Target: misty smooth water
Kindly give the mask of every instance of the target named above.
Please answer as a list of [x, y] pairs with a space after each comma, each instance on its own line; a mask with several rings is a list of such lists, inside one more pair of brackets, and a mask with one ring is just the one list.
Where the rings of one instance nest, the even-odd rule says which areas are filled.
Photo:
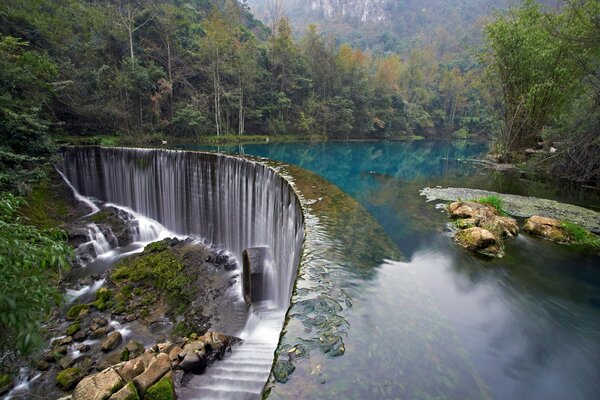
[[[353, 271], [351, 263], [341, 267], [350, 270], [330, 275], [353, 298], [342, 314], [348, 325], [344, 338], [345, 354], [334, 356], [314, 355], [293, 373], [288, 383], [275, 385], [270, 397], [339, 398], [456, 398], [539, 399], [600, 399], [600, 255], [566, 247], [521, 234], [507, 245], [505, 259], [485, 260], [460, 249], [453, 242], [447, 227], [448, 216], [418, 194], [426, 186], [463, 186], [550, 198], [597, 207], [598, 203], [579, 192], [500, 173], [485, 171], [463, 161], [487, 151], [483, 145], [425, 141], [420, 142], [378, 142], [257, 144], [203, 149], [264, 157], [299, 166], [320, 175], [357, 200], [375, 219], [405, 256], [406, 260], [387, 260]], [[452, 339], [445, 342], [435, 341], [440, 345], [410, 346], [429, 334], [437, 322], [419, 323], [405, 320], [405, 315], [417, 315], [424, 303], [429, 310], [438, 310], [441, 335]], [[451, 352], [464, 355], [459, 364], [472, 367], [474, 380], [456, 383], [462, 379], [452, 371], [456, 357]], [[367, 251], [372, 237], [353, 237], [357, 251]], [[405, 279], [410, 274], [424, 289], [415, 292]], [[475, 386], [479, 388], [471, 393], [466, 386]], [[329, 239], [334, 247], [336, 238]]]

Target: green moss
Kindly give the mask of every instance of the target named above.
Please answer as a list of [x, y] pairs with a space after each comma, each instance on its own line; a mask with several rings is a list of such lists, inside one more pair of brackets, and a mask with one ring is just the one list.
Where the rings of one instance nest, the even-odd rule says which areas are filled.
[[98, 300], [102, 300], [103, 302], [107, 302], [111, 297], [112, 296], [112, 292], [110, 289], [106, 288], [100, 288], [96, 293], [96, 299]]
[[174, 387], [171, 375], [167, 374], [162, 378], [155, 384], [148, 389], [144, 397], [144, 400], [175, 400]]
[[77, 318], [80, 314], [81, 312], [85, 310], [89, 310], [89, 306], [85, 304], [78, 304], [73, 306], [67, 311], [66, 315], [67, 319], [73, 320]]
[[125, 398], [122, 400], [140, 400], [137, 390], [133, 382], [129, 382], [126, 386], [127, 390], [127, 394]]
[[0, 374], [0, 393], [2, 393], [10, 388], [13, 384], [13, 380], [11, 376], [6, 374]]
[[474, 201], [479, 203], [488, 205], [492, 207], [497, 211], [499, 215], [503, 216], [507, 216], [508, 215], [504, 209], [503, 206], [503, 201], [499, 196], [493, 195], [489, 195], [491, 196], [484, 197]]
[[[111, 275], [111, 277], [115, 282], [126, 283], [140, 283], [154, 287], [163, 293], [171, 305], [186, 304], [191, 300], [187, 285], [189, 281], [182, 273], [184, 266], [170, 250], [166, 241], [149, 244], [141, 255], [132, 257], [121, 261]], [[122, 288], [120, 293], [114, 298], [120, 301], [128, 299], [132, 297], [132, 288], [129, 284]]]
[[102, 311], [106, 310], [109, 306], [110, 304], [106, 302], [105, 303], [102, 299], [98, 299], [92, 303], [93, 306], [100, 311]]
[[76, 368], [68, 368], [56, 374], [56, 381], [59, 386], [63, 389], [68, 390], [72, 388], [80, 381], [82, 377], [82, 373], [80, 369]]
[[70, 325], [69, 326], [66, 331], [67, 336], [71, 336], [78, 332], [81, 328], [81, 325], [79, 321], [75, 322]]
[[600, 238], [596, 235], [590, 232], [584, 228], [576, 224], [569, 222], [562, 222], [561, 227], [566, 233], [569, 237], [570, 241], [575, 244], [584, 246], [589, 247], [593, 247], [600, 248]]

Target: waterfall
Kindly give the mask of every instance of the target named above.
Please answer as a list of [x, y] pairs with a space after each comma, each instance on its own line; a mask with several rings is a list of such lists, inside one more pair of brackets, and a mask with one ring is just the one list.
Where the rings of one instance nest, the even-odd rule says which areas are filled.
[[[159, 222], [172, 232], [181, 235], [199, 236], [214, 246], [227, 249], [240, 261], [244, 248], [268, 246], [272, 255], [272, 265], [267, 265], [270, 301], [253, 304], [245, 329], [237, 333], [247, 342], [222, 366], [217, 365], [204, 376], [190, 383], [193, 393], [183, 393], [183, 398], [197, 398], [198, 394], [228, 398], [258, 398], [270, 371], [274, 352], [288, 307], [296, 275], [304, 233], [304, 225], [300, 203], [289, 183], [270, 168], [258, 162], [227, 156], [207, 153], [140, 149], [81, 147], [65, 149], [63, 162], [58, 167], [73, 186], [81, 195], [127, 207], [135, 212]], [[240, 387], [235, 381], [246, 382]]]

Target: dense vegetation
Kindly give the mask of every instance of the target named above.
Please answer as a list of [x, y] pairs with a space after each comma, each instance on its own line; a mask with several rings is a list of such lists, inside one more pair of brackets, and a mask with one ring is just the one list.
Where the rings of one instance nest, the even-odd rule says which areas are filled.
[[[153, 133], [188, 136], [203, 134], [279, 134], [320, 135], [334, 138], [427, 135], [490, 131], [491, 123], [473, 61], [453, 59], [439, 60], [436, 47], [415, 50], [406, 60], [394, 54], [380, 57], [339, 43], [309, 26], [301, 40], [294, 39], [289, 21], [284, 16], [278, 19], [270, 30], [253, 18], [246, 7], [231, 0], [214, 1], [200, 0], [159, 2], [138, 0], [122, 1], [9, 1], [0, 6], [0, 31], [7, 46], [3, 58], [37, 54], [36, 67], [44, 70], [48, 91], [27, 108], [29, 116], [38, 117], [43, 114], [45, 122], [37, 127], [66, 133], [138, 135]], [[20, 92], [24, 98], [31, 99], [32, 93]], [[16, 71], [6, 71], [7, 75], [21, 75]]]

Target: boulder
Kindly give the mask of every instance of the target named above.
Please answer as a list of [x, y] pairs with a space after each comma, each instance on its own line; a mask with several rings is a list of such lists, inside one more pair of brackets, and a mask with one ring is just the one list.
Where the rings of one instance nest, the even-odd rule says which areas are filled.
[[172, 372], [168, 372], [167, 374], [163, 376], [160, 380], [149, 388], [146, 393], [144, 399], [151, 400], [175, 400], [176, 396], [175, 392]]
[[148, 389], [162, 378], [165, 374], [171, 370], [171, 364], [167, 355], [161, 353], [156, 357], [156, 361], [149, 365], [147, 369], [133, 380], [133, 382], [140, 396], [142, 398]]
[[200, 340], [193, 340], [185, 345], [182, 351], [178, 354], [178, 358], [182, 360], [180, 361], [179, 368], [184, 371], [199, 374], [203, 373], [207, 365], [207, 359], [204, 342]]
[[493, 216], [497, 215], [496, 210], [491, 206], [475, 202], [455, 202], [447, 206], [452, 218], [458, 219], [471, 218], [489, 218]]
[[74, 365], [74, 360], [69, 356], [65, 356], [60, 359], [58, 363], [61, 369], [66, 369]]
[[558, 220], [550, 218], [538, 216], [531, 216], [526, 222], [524, 228], [525, 231], [531, 234], [542, 237], [549, 240], [557, 242], [566, 243], [570, 241], [570, 237], [566, 231], [562, 226], [562, 222]]
[[116, 331], [114, 331], [109, 334], [106, 339], [102, 342], [101, 346], [101, 350], [106, 352], [112, 350], [118, 346], [122, 341], [122, 336], [120, 332]]
[[512, 238], [518, 235], [519, 229], [518, 224], [514, 218], [495, 216], [475, 226], [483, 227], [497, 234], [502, 238]]
[[110, 368], [101, 372], [87, 377], [80, 381], [77, 385], [73, 394], [73, 400], [87, 400], [91, 399], [100, 400], [107, 400], [114, 393], [124, 386], [125, 383], [119, 374], [114, 369]]
[[467, 228], [456, 233], [455, 238], [458, 243], [463, 247], [471, 251], [490, 257], [496, 257], [501, 258], [504, 254], [501, 244], [498, 239], [493, 233], [486, 229], [477, 227]]
[[128, 355], [128, 359], [132, 359], [136, 358], [140, 356], [144, 353], [145, 349], [143, 344], [134, 340], [130, 340], [127, 344], [126, 346], [126, 350]]
[[179, 355], [182, 351], [183, 349], [179, 346], [174, 346], [169, 353], [169, 357], [170, 361], [174, 362], [179, 360]]
[[144, 360], [140, 357], [133, 359], [129, 360], [123, 367], [121, 371], [121, 375], [127, 382], [132, 381], [136, 377], [143, 373], [145, 369]]
[[110, 400], [140, 400], [137, 391], [133, 382], [130, 382], [116, 393], [112, 395], [109, 399]]
[[108, 325], [108, 321], [104, 318], [100, 317], [97, 317], [92, 320], [90, 327], [91, 332], [92, 331], [97, 331], [99, 328], [104, 327]]
[[68, 368], [56, 374], [56, 382], [59, 387], [64, 390], [70, 390], [83, 378], [83, 374], [81, 370], [77, 368]]

